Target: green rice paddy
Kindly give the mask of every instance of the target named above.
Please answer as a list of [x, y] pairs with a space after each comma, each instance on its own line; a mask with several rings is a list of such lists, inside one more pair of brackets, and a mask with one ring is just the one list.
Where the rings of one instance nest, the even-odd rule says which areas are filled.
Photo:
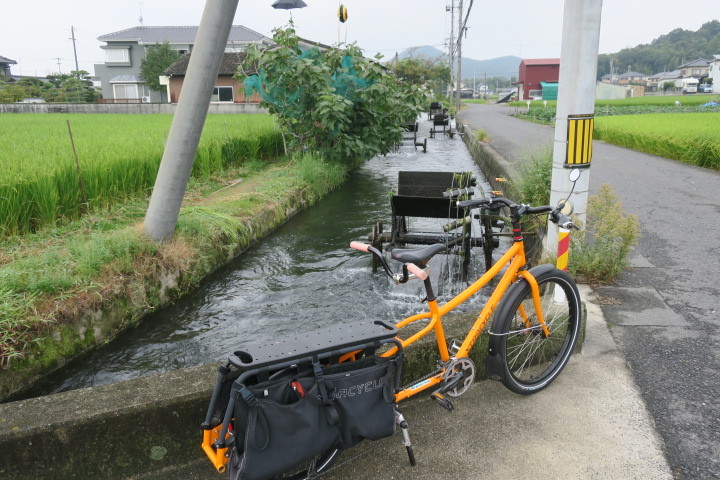
[[595, 118], [595, 139], [681, 161], [703, 167], [720, 170], [720, 112], [716, 111], [708, 113], [664, 113], [633, 115], [604, 116]]
[[[147, 194], [153, 186], [172, 119], [172, 115], [80, 115], [0, 114], [0, 237], [31, 232], [60, 220], [76, 218], [89, 209], [108, 208], [116, 202], [134, 195]], [[239, 164], [249, 159], [266, 158], [275, 155], [283, 148], [279, 133], [270, 115], [214, 115], [207, 118], [193, 169], [193, 175], [206, 177], [232, 164]], [[77, 168], [68, 129], [69, 122], [78, 159]]]

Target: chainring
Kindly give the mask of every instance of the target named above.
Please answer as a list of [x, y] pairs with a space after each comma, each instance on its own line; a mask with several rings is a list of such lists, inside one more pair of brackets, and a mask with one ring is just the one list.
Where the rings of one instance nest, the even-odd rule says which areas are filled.
[[450, 361], [443, 375], [443, 382], [446, 382], [457, 373], [462, 373], [463, 379], [455, 389], [447, 391], [446, 394], [451, 397], [458, 397], [467, 391], [474, 382], [475, 374], [475, 368], [474, 363], [470, 358], [462, 357]]

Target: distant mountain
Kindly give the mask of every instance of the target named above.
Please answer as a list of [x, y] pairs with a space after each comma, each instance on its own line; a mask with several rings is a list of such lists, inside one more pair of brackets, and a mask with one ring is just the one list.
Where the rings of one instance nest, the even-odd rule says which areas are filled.
[[[505, 56], [487, 60], [479, 60], [463, 57], [462, 62], [462, 75], [463, 79], [471, 79], [475, 76], [478, 80], [485, 78], [499, 77], [508, 78], [518, 76], [519, 65], [522, 59], [515, 56]], [[420, 46], [407, 49], [398, 55], [400, 59], [411, 56], [422, 56], [428, 58], [436, 58], [441, 57], [447, 60], [447, 54], [432, 46]]]
[[620, 74], [629, 69], [649, 75], [677, 69], [682, 65], [700, 58], [712, 60], [714, 55], [720, 54], [720, 22], [716, 19], [704, 24], [696, 31], [685, 30], [679, 28], [659, 37], [648, 44], [642, 44], [632, 48], [623, 49], [615, 53], [598, 55], [598, 78], [610, 72], [610, 64], [612, 60], [615, 73]]

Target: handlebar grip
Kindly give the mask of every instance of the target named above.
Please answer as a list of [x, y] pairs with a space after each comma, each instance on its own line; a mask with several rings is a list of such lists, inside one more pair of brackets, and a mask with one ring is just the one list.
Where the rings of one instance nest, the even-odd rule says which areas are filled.
[[569, 230], [574, 229], [579, 231], [579, 227], [576, 226], [569, 217], [560, 212], [557, 212], [556, 217], [557, 221], [556, 222], [559, 227]]
[[489, 201], [485, 199], [475, 199], [473, 200], [469, 200], [459, 201], [457, 202], [457, 206], [461, 208], [471, 207], [476, 207], [486, 205]]
[[349, 246], [354, 249], [364, 252], [369, 252], [368, 247], [369, 249], [370, 245], [355, 241], [351, 241]]
[[428, 278], [428, 273], [424, 270], [414, 264], [408, 262], [407, 266], [407, 270], [418, 278], [424, 281]]
[[552, 207], [548, 206], [542, 206], [540, 207], [527, 207], [525, 211], [525, 213], [534, 215], [535, 214], [540, 214], [549, 212], [553, 211]]

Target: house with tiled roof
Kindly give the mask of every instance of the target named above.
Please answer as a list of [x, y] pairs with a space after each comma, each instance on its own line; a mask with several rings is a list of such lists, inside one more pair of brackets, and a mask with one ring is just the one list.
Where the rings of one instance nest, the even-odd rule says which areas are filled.
[[[167, 92], [150, 91], [140, 75], [140, 66], [148, 48], [166, 41], [181, 54], [190, 53], [194, 47], [198, 26], [139, 26], [99, 36], [98, 40], [105, 43], [100, 47], [104, 51], [105, 63], [95, 65], [95, 75], [100, 78], [104, 101], [113, 103], [168, 102]], [[250, 44], [270, 45], [273, 43], [271, 39], [244, 26], [236, 25], [231, 27], [225, 51], [239, 53], [245, 51]]]
[[709, 65], [710, 61], [703, 58], [698, 59], [680, 66], [678, 68], [682, 73], [683, 78], [693, 77], [699, 79], [708, 76], [709, 70]]
[[[211, 103], [260, 103], [262, 99], [256, 92], [247, 98], [245, 94], [245, 87], [243, 81], [234, 78], [239, 66], [243, 63], [246, 57], [246, 52], [225, 52], [221, 64], [211, 99]], [[181, 92], [190, 59], [190, 53], [186, 53], [164, 71], [159, 83], [166, 85], [168, 93], [167, 97], [171, 103], [177, 103]], [[300, 38], [298, 44], [301, 49], [305, 50], [316, 47], [323, 51], [333, 47], [306, 39]], [[243, 72], [249, 76], [257, 72], [252, 70]], [[278, 47], [274, 43], [269, 49]]]
[[[246, 57], [246, 52], [224, 52], [211, 100], [212, 103], [258, 103], [262, 100], [256, 93], [249, 97], [245, 97], [245, 88], [243, 82], [233, 77]], [[190, 59], [190, 53], [185, 53], [162, 73], [166, 78], [160, 81], [167, 86], [167, 97], [171, 103], [177, 103], [181, 92]], [[254, 71], [250, 71], [246, 74], [254, 74]]]
[[647, 77], [647, 87], [648, 91], [662, 91], [665, 83], [671, 83], [674, 85], [676, 80], [682, 78], [682, 74], [681, 70], [676, 70], [668, 72], [660, 72], [653, 75]]
[[629, 71], [622, 74], [616, 75], [616, 83], [622, 85], [632, 84], [639, 85], [645, 85], [648, 79], [648, 75], [640, 72]]
[[10, 71], [10, 65], [14, 65], [18, 63], [17, 62], [3, 56], [0, 56], [0, 75], [10, 78], [12, 78], [12, 75]]

